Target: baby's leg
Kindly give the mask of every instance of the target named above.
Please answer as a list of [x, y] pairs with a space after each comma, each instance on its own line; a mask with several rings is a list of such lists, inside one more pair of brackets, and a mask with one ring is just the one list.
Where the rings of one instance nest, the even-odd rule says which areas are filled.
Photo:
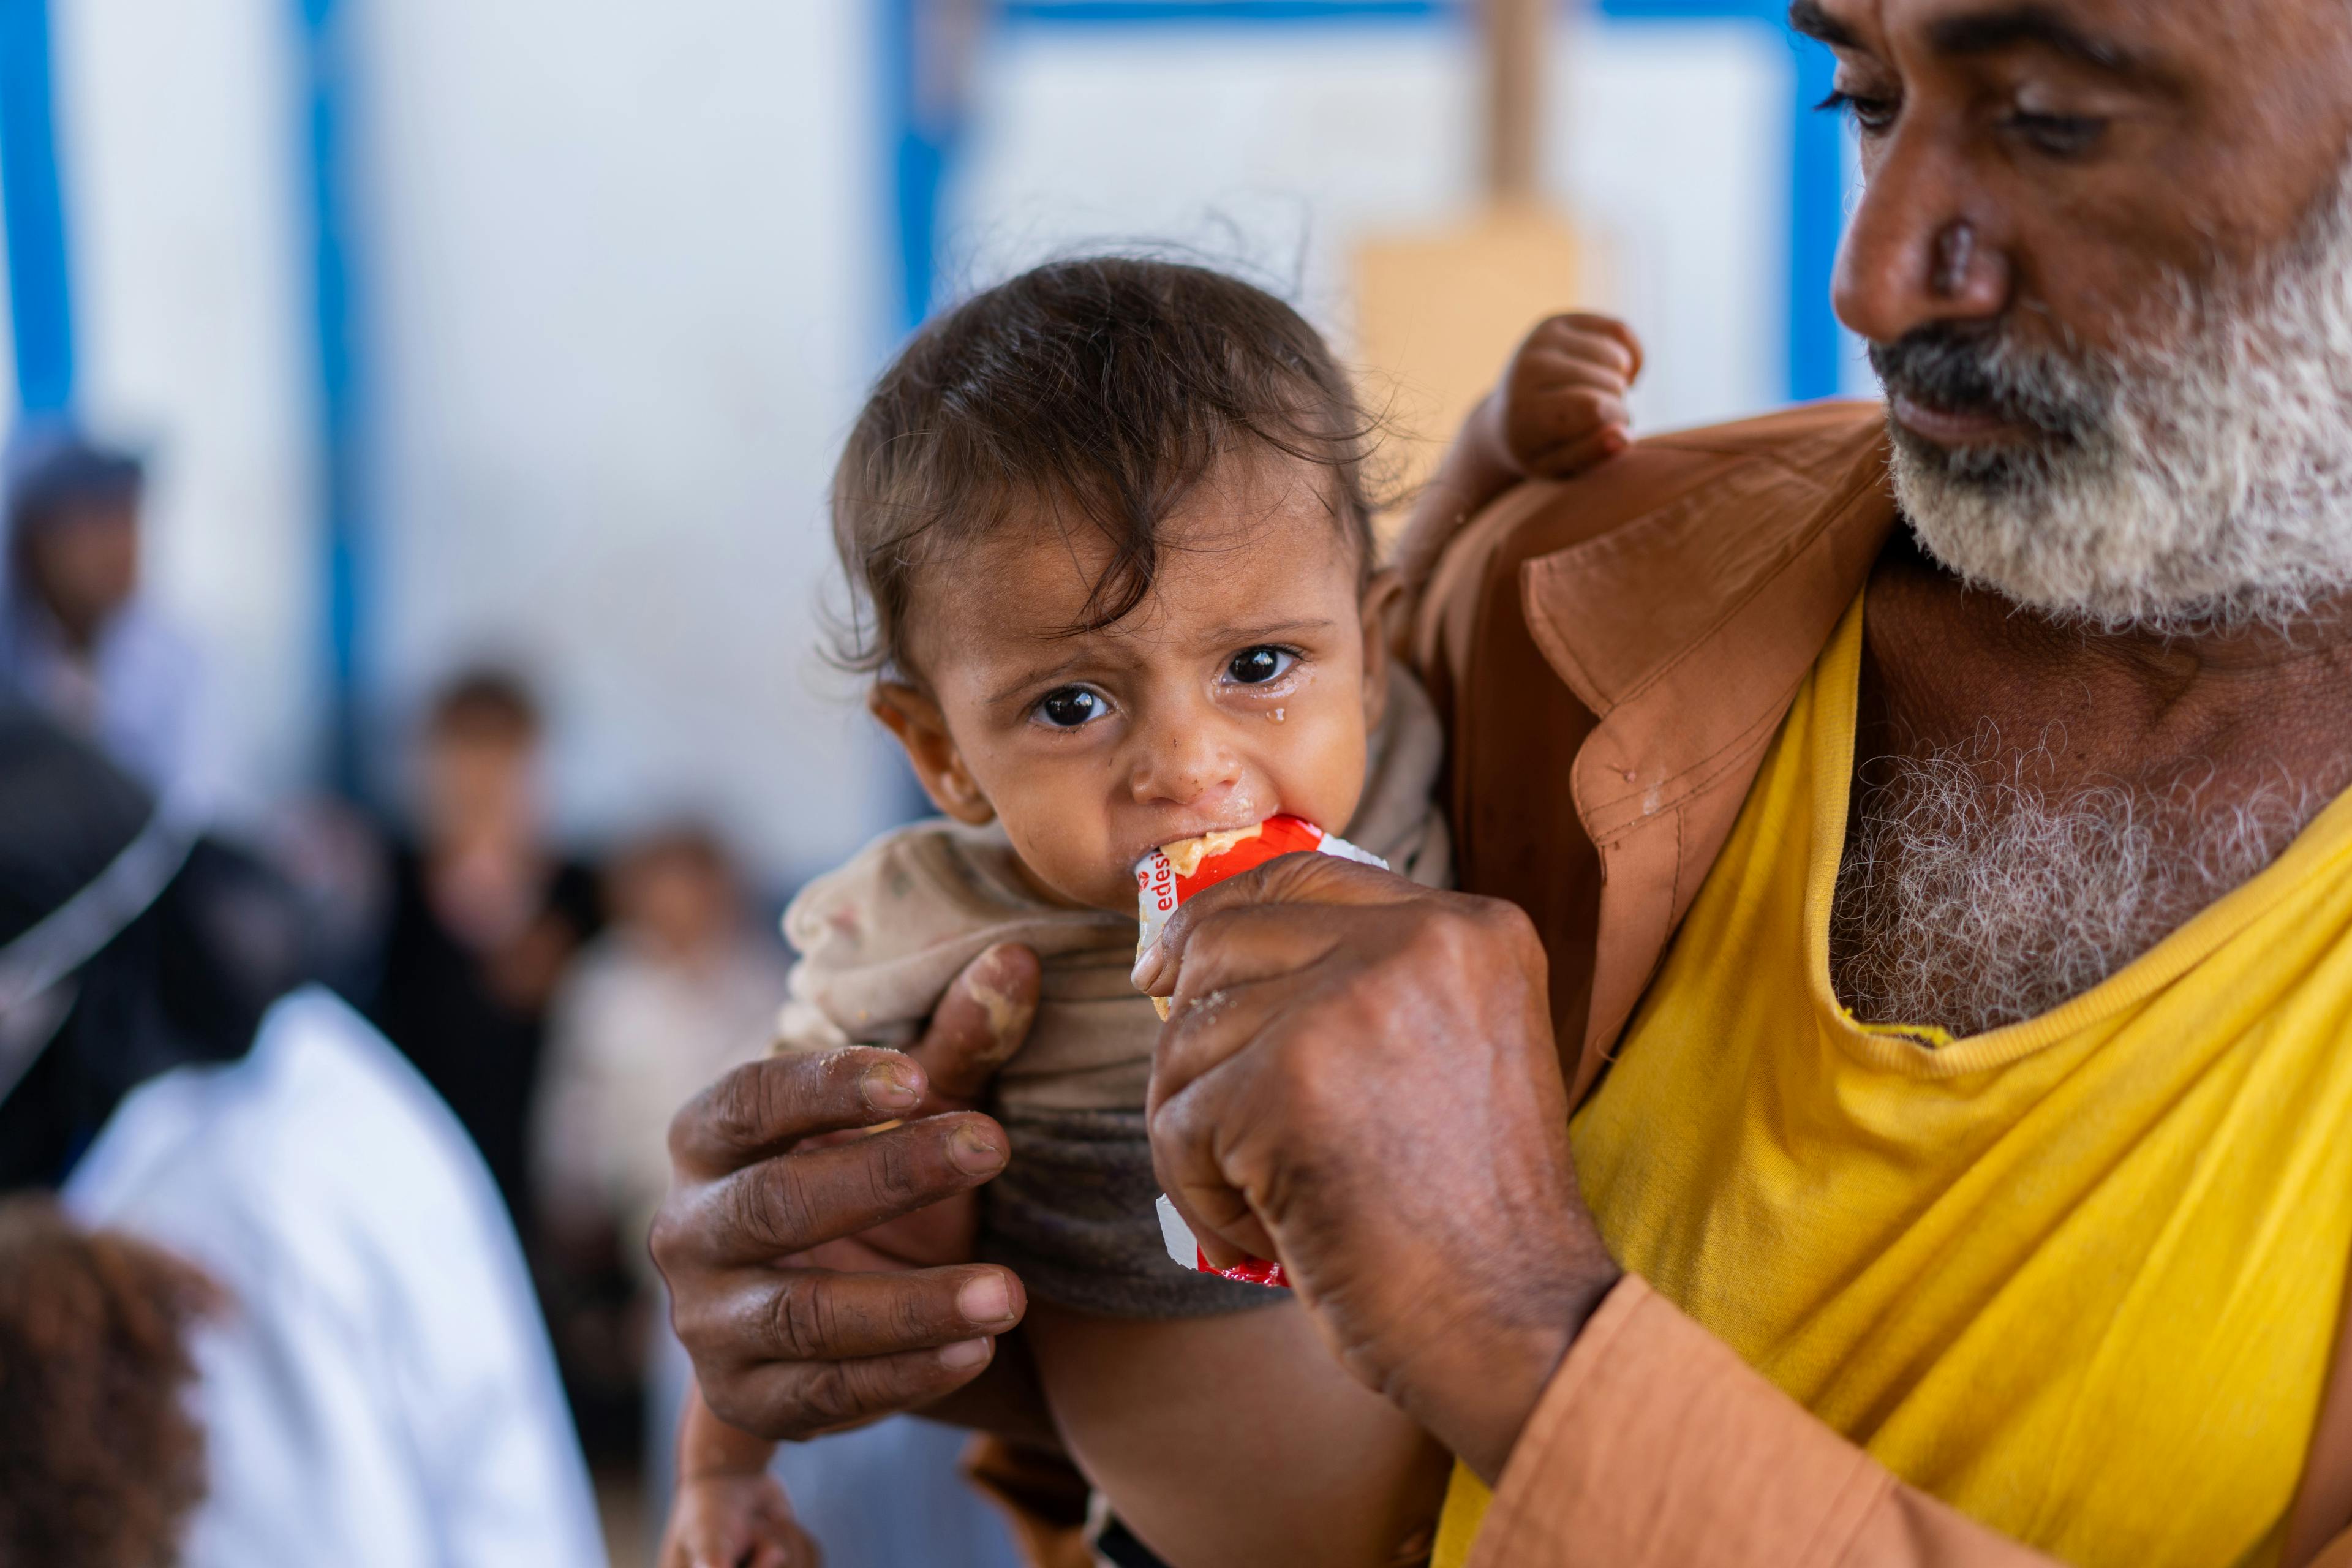
[[1094, 1317], [1034, 1300], [1025, 1324], [1050, 1406], [1074, 1459], [1108, 1498], [1114, 1513], [1172, 1568], [1381, 1568], [1425, 1557], [1451, 1464], [1443, 1451], [1403, 1415], [1340, 1369], [1295, 1302], [1215, 1316], [1157, 1321]]
[[783, 1489], [768, 1471], [776, 1445], [725, 1424], [707, 1408], [697, 1387], [690, 1389], [679, 1426], [677, 1479], [659, 1560], [660, 1568], [816, 1568], [819, 1553], [794, 1519]]

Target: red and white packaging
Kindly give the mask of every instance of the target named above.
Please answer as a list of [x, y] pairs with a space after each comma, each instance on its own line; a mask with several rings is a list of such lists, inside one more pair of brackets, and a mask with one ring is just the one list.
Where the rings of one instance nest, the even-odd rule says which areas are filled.
[[[1138, 956], [1158, 940], [1171, 914], [1203, 889], [1288, 853], [1322, 853], [1387, 869], [1385, 860], [1296, 817], [1276, 816], [1251, 828], [1214, 833], [1167, 845], [1145, 856], [1137, 866], [1140, 926]], [[1169, 1256], [1182, 1267], [1246, 1282], [1284, 1289], [1289, 1288], [1279, 1262], [1252, 1258], [1226, 1269], [1213, 1267], [1171, 1201], [1162, 1194], [1156, 1206]], [[1169, 1002], [1155, 996], [1154, 1004], [1163, 1020], [1169, 1016]]]
[[1170, 1198], [1163, 1194], [1157, 1199], [1156, 1208], [1163, 1239], [1171, 1258], [1186, 1268], [1217, 1274], [1226, 1279], [1279, 1289], [1290, 1288], [1281, 1263], [1250, 1257], [1232, 1268], [1220, 1268], [1212, 1264]]
[[[1139, 956], [1157, 940], [1171, 915], [1202, 890], [1288, 853], [1321, 853], [1387, 869], [1386, 861], [1298, 818], [1278, 815], [1250, 828], [1217, 832], [1166, 845], [1145, 855], [1137, 866], [1140, 927]], [[1166, 999], [1153, 998], [1163, 1020], [1170, 1015]]]

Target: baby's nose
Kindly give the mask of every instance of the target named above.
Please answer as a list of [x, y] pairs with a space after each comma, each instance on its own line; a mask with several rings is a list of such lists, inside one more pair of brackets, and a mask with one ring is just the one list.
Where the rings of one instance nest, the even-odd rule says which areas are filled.
[[1166, 725], [1150, 737], [1133, 777], [1134, 796], [1142, 804], [1190, 805], [1209, 804], [1240, 784], [1244, 769], [1240, 758], [1216, 736], [1213, 723]]

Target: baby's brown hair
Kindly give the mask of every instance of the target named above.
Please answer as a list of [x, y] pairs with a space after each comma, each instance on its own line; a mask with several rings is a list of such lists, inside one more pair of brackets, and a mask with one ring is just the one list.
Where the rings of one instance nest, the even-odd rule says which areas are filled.
[[1004, 522], [1017, 506], [1040, 504], [1101, 534], [1112, 555], [1073, 635], [1116, 624], [1150, 596], [1158, 569], [1162, 521], [1222, 459], [1253, 452], [1307, 462], [1328, 474], [1331, 512], [1370, 574], [1372, 542], [1367, 468], [1378, 430], [1319, 334], [1293, 309], [1265, 290], [1205, 267], [1115, 255], [1051, 262], [977, 295], [921, 329], [877, 384], [837, 467], [831, 503], [835, 541], [853, 593], [852, 616], [836, 639], [835, 658], [852, 669], [908, 673], [908, 616], [919, 572]]
[[164, 1568], [179, 1560], [182, 1528], [205, 1489], [202, 1433], [182, 1402], [195, 1372], [185, 1340], [194, 1321], [221, 1306], [219, 1291], [194, 1268], [123, 1234], [78, 1228], [47, 1198], [20, 1197], [0, 1202], [0, 1562], [70, 1568]]

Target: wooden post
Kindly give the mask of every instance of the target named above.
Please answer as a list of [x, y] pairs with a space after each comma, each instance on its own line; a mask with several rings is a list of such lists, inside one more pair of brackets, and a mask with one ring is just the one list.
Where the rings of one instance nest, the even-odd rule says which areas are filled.
[[1549, 40], [1547, 26], [1550, 7], [1547, 0], [1482, 0], [1485, 36], [1487, 97], [1486, 172], [1489, 196], [1498, 205], [1515, 205], [1537, 200], [1540, 192], [1539, 148]]

